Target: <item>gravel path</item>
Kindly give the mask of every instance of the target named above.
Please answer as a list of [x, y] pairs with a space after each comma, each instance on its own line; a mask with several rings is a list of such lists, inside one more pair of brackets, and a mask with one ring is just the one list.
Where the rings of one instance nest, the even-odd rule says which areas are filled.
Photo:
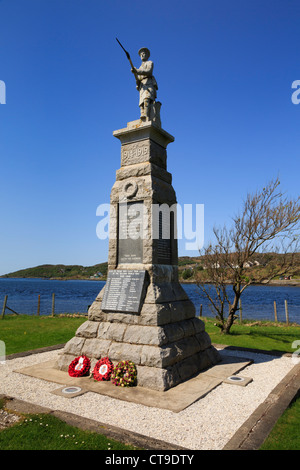
[[254, 363], [243, 370], [238, 375], [253, 378], [252, 382], [245, 387], [223, 383], [203, 398], [186, 409], [178, 413], [121, 401], [92, 392], [70, 399], [48, 393], [62, 386], [61, 385], [22, 375], [12, 371], [28, 366], [57, 358], [58, 351], [53, 351], [9, 360], [4, 364], [0, 364], [0, 393], [55, 410], [65, 411], [135, 432], [194, 450], [221, 450], [229, 440], [254, 411], [267, 397], [274, 388], [294, 366], [290, 357], [285, 356], [281, 357], [237, 351], [223, 351], [222, 354], [254, 359]]

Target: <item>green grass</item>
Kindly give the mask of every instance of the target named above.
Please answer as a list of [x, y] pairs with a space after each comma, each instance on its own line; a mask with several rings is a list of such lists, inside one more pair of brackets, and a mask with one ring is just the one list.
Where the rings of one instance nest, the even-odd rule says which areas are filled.
[[55, 315], [54, 317], [48, 316], [37, 316], [23, 315], [17, 316], [9, 315], [5, 315], [3, 319], [0, 319], [0, 340], [4, 341], [6, 348], [6, 355], [64, 343], [71, 339], [74, 335], [76, 330], [83, 322], [87, 320], [87, 317], [71, 317]]
[[0, 449], [3, 450], [112, 450], [136, 450], [133, 446], [123, 444], [95, 432], [85, 431], [69, 425], [52, 415], [48, 414], [38, 414], [34, 415], [27, 415], [23, 416], [21, 421], [9, 428], [5, 429], [0, 432]]
[[300, 325], [295, 325], [287, 326], [283, 323], [261, 322], [247, 320], [243, 320], [242, 324], [237, 323], [233, 325], [228, 335], [221, 334], [220, 330], [215, 324], [215, 319], [204, 317], [202, 319], [205, 323], [205, 327], [213, 343], [239, 347], [258, 349], [272, 352], [275, 351], [292, 353], [296, 350], [291, 348], [293, 342], [300, 339]]
[[300, 437], [299, 433], [300, 413], [300, 398], [298, 398], [283, 414], [279, 419], [266, 440], [260, 449], [263, 450], [300, 450]]
[[[5, 315], [4, 320], [0, 319], [0, 340], [4, 341], [6, 346], [6, 355], [58, 344], [64, 343], [73, 337], [78, 327], [87, 320], [87, 317], [81, 316], [69, 316], [55, 315], [54, 317], [48, 316], [38, 316], [22, 315], [18, 316], [10, 315]], [[210, 336], [213, 343], [272, 351], [293, 352], [292, 345], [293, 341], [300, 339], [300, 325], [295, 325], [287, 326], [282, 323], [259, 322], [244, 320], [242, 324], [238, 323], [234, 324], [229, 335], [222, 335], [219, 328], [215, 324], [215, 320], [207, 317], [201, 317], [206, 325], [206, 330]]]

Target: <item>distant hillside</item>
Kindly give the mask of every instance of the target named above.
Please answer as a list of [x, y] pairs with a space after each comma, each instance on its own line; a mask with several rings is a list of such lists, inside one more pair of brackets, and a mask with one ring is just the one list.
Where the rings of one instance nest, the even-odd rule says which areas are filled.
[[[48, 264], [21, 270], [1, 276], [3, 278], [33, 278], [56, 279], [91, 279], [106, 280], [108, 266], [107, 262], [86, 267], [78, 265], [50, 265]], [[205, 266], [201, 256], [193, 257], [184, 256], [179, 258], [178, 263], [179, 280], [183, 282], [195, 282], [196, 278], [200, 279], [205, 273]], [[247, 267], [250, 275], [251, 270], [258, 270], [262, 272], [269, 262], [279, 262], [282, 255], [273, 253], [263, 254], [258, 254], [255, 258], [255, 263]], [[298, 270], [293, 277], [293, 279], [300, 279], [300, 255], [298, 252], [297, 257], [297, 264]]]
[[[179, 279], [184, 282], [194, 282], [197, 280], [206, 279], [205, 269], [206, 270], [203, 258], [201, 256], [197, 257], [186, 257], [188, 256], [179, 258], [178, 265]], [[283, 254], [273, 253], [257, 253], [252, 262], [246, 263], [244, 265], [246, 269], [245, 274], [250, 275], [253, 271], [259, 272], [260, 277], [266, 275], [268, 264], [270, 263], [281, 266]], [[300, 280], [300, 253], [296, 253], [295, 271], [292, 277], [293, 280]], [[273, 283], [277, 283], [281, 280], [284, 284], [288, 282], [283, 277], [282, 279], [278, 277], [276, 281], [270, 281]]]
[[107, 271], [107, 263], [103, 263], [92, 266], [86, 267], [78, 265], [50, 265], [48, 264], [30, 268], [25, 269], [14, 272], [1, 276], [3, 278], [34, 278], [57, 279], [88, 279], [93, 278], [100, 279], [106, 279]]

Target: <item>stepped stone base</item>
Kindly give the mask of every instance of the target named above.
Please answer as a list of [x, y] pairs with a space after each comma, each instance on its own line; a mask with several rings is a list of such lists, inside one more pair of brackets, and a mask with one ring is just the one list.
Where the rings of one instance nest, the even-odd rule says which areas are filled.
[[[146, 388], [163, 391], [175, 386], [203, 370], [217, 363], [220, 359], [217, 351], [213, 346], [201, 320], [195, 317], [195, 308], [178, 281], [178, 251], [176, 234], [176, 195], [171, 183], [173, 177], [167, 170], [167, 145], [175, 139], [154, 122], [143, 122], [139, 120], [127, 123], [127, 127], [114, 132], [114, 136], [121, 141], [121, 168], [117, 171], [116, 180], [112, 188], [110, 198], [110, 214], [108, 271], [123, 270], [127, 271], [140, 270], [145, 271], [144, 283], [139, 294], [139, 307], [134, 309], [131, 302], [121, 309], [126, 312], [106, 311], [108, 307], [117, 309], [119, 304], [104, 303], [104, 312], [101, 307], [105, 286], [99, 294], [89, 309], [88, 320], [77, 331], [74, 338], [67, 343], [58, 361], [58, 367], [66, 371], [72, 359], [84, 354], [90, 358], [92, 368], [98, 359], [107, 356], [115, 363], [121, 360], [131, 360], [136, 364], [138, 385]], [[138, 211], [133, 215], [123, 210], [125, 203]], [[132, 218], [139, 222], [138, 238], [132, 227]], [[115, 297], [119, 295], [115, 286], [111, 291]], [[161, 212], [154, 210], [159, 207]]]
[[139, 386], [161, 391], [167, 390], [188, 379], [201, 371], [217, 363], [220, 359], [218, 352], [211, 344], [210, 336], [205, 332], [205, 323], [195, 316], [195, 307], [189, 299], [179, 283], [169, 283], [155, 284], [151, 283], [148, 288], [146, 297], [140, 314], [105, 313], [101, 309], [104, 287], [89, 309], [88, 320], [79, 327], [75, 335], [65, 346], [59, 357], [57, 367], [66, 372], [70, 363], [76, 356], [85, 355], [91, 359], [91, 371], [99, 358], [108, 356], [113, 363], [123, 360], [131, 360], [137, 365], [137, 377]]

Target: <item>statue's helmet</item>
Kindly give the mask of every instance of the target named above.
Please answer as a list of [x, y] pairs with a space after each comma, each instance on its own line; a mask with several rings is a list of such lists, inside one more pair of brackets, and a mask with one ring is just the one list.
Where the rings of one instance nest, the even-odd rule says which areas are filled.
[[147, 60], [150, 56], [150, 52], [148, 48], [144, 47], [140, 49], [139, 48], [138, 54], [140, 57], [141, 52], [145, 52], [147, 56]]

